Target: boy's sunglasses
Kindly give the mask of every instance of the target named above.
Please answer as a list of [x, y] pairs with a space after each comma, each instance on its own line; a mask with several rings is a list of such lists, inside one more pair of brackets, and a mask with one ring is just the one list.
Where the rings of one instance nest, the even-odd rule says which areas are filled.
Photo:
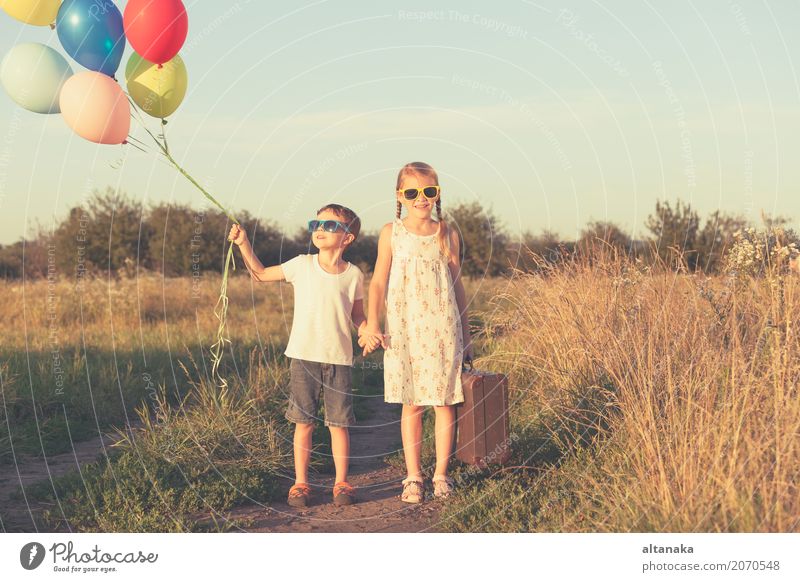
[[440, 185], [426, 187], [421, 189], [417, 188], [413, 188], [398, 190], [397, 192], [402, 194], [407, 201], [412, 201], [417, 199], [422, 193], [428, 200], [434, 200], [440, 195]]
[[334, 220], [315, 220], [317, 219], [308, 221], [308, 230], [312, 233], [318, 230], [321, 225], [324, 231], [332, 233], [342, 230], [346, 233], [350, 232], [348, 228], [344, 223]]

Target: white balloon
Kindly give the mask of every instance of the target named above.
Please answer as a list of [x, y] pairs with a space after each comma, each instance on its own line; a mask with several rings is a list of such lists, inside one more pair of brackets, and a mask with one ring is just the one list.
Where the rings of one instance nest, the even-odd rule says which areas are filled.
[[60, 112], [59, 97], [62, 86], [73, 72], [67, 60], [54, 49], [39, 43], [24, 43], [15, 46], [7, 53], [0, 64], [0, 82], [11, 98], [22, 107], [33, 112], [48, 114]]

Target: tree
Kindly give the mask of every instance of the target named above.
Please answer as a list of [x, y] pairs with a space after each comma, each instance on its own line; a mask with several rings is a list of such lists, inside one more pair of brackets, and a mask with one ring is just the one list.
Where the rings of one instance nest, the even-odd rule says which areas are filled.
[[14, 279], [22, 277], [22, 241], [18, 241], [10, 245], [0, 246], [0, 278], [9, 279]]
[[346, 250], [344, 254], [344, 258], [356, 265], [365, 273], [371, 273], [374, 268], [375, 262], [377, 258], [378, 236], [373, 233], [366, 233], [361, 232], [356, 240]]
[[[271, 266], [280, 264], [300, 254], [300, 249], [293, 239], [287, 237], [275, 221], [264, 221], [254, 218], [246, 211], [242, 211], [239, 216], [240, 222], [246, 229], [256, 254], [265, 266]], [[310, 239], [308, 233], [304, 229], [306, 240]]]
[[499, 221], [491, 211], [485, 209], [477, 202], [459, 204], [449, 209], [445, 218], [450, 228], [455, 228], [460, 236], [462, 273], [469, 277], [496, 276], [506, 271], [509, 267], [509, 257], [507, 248], [508, 237], [500, 225]]
[[708, 273], [718, 272], [722, 267], [725, 254], [734, 242], [734, 234], [747, 227], [749, 223], [744, 217], [725, 214], [715, 210], [706, 220], [703, 229], [699, 232], [697, 244], [698, 256], [697, 267]]
[[208, 257], [207, 234], [204, 222], [206, 212], [194, 210], [188, 206], [169, 203], [160, 203], [151, 207], [148, 213], [147, 221], [152, 230], [148, 260], [144, 263], [147, 267], [160, 272], [166, 276], [178, 276], [191, 275], [193, 271], [212, 270]]
[[694, 270], [697, 264], [697, 241], [699, 225], [699, 216], [689, 205], [678, 200], [674, 209], [666, 202], [657, 201], [655, 213], [649, 216], [645, 224], [653, 235], [657, 254], [666, 264], [672, 267], [676, 267], [679, 260], [679, 256], [676, 251], [682, 255], [689, 269]]
[[67, 217], [57, 228], [53, 237], [55, 242], [59, 265], [66, 270], [108, 271], [115, 272], [126, 264], [126, 260], [135, 262], [148, 257], [151, 232], [149, 225], [145, 222], [141, 203], [133, 201], [124, 194], [109, 187], [103, 194], [95, 189], [84, 205], [71, 208]]
[[633, 255], [634, 251], [632, 239], [611, 221], [591, 221], [583, 231], [576, 245], [577, 252], [590, 259], [598, 258], [613, 253]]
[[[513, 255], [516, 268], [528, 272], [534, 272], [540, 269], [539, 261], [543, 261], [547, 264], [555, 264], [571, 252], [571, 244], [561, 241], [557, 233], [544, 229], [537, 236], [530, 232], [525, 232], [522, 236], [520, 241], [509, 245], [509, 255]], [[531, 254], [535, 255], [539, 258], [535, 259]]]

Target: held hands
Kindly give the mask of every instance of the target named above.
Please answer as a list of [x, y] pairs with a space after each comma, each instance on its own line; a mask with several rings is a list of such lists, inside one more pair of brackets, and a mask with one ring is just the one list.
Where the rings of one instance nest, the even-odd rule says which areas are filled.
[[376, 350], [379, 346], [386, 350], [387, 346], [385, 337], [378, 326], [369, 326], [367, 322], [362, 322], [358, 329], [358, 345], [363, 348], [363, 356], [366, 356]]
[[246, 231], [237, 224], [232, 224], [229, 234], [228, 239], [238, 246], [242, 246], [244, 244], [248, 242]]

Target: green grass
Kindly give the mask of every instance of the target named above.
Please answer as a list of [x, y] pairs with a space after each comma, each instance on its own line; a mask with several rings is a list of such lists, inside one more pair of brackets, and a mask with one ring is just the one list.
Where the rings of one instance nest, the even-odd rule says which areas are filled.
[[[63, 529], [67, 525], [76, 531], [143, 532], [203, 531], [208, 528], [206, 515], [217, 516], [243, 502], [269, 502], [277, 492], [277, 476], [291, 467], [291, 447], [287, 445], [287, 434], [280, 429], [284, 404], [282, 389], [288, 379], [288, 368], [278, 355], [266, 362], [255, 349], [246, 364], [239, 365], [240, 375], [229, 375], [229, 388], [222, 390], [201, 376], [195, 362], [191, 371], [181, 362], [190, 390], [178, 404], [170, 404], [162, 385], [151, 407], [141, 406], [137, 411], [143, 426], [130, 433], [119, 433], [121, 439], [110, 456], [55, 480], [52, 485], [43, 483], [29, 489], [32, 498], [55, 504], [55, 508], [43, 513], [41, 526], [46, 529]], [[234, 523], [225, 523], [224, 528], [234, 527]]]
[[[114, 425], [122, 425], [138, 406], [150, 402], [158, 382], [165, 383], [171, 375], [175, 357], [165, 352], [148, 354], [148, 367], [137, 365], [137, 354], [128, 352], [111, 353], [105, 350], [91, 350], [85, 354], [74, 348], [61, 351], [59, 386], [56, 385], [51, 354], [38, 352], [0, 354], [0, 361], [4, 361], [0, 415], [0, 464], [12, 462], [13, 454], [20, 455], [49, 456], [70, 451], [73, 442], [84, 440]], [[185, 388], [180, 384], [168, 393], [171, 402], [176, 402], [185, 394]]]

